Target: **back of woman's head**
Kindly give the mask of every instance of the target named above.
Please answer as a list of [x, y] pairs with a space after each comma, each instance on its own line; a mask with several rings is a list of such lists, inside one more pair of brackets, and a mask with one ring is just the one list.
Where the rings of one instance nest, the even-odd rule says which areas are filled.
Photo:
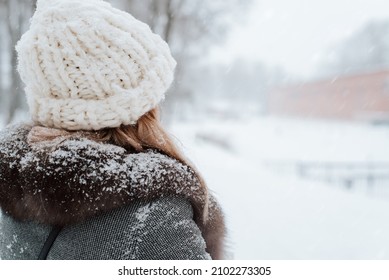
[[129, 14], [114, 8], [107, 2], [100, 0], [38, 0], [37, 9], [31, 21], [31, 26], [18, 43], [16, 49], [18, 53], [18, 70], [24, 83], [31, 116], [36, 125], [31, 131], [29, 137], [29, 143], [47, 141], [55, 144], [56, 140], [79, 134], [97, 141], [109, 143], [126, 148], [130, 152], [141, 152], [147, 149], [157, 150], [185, 164], [190, 165], [171, 138], [161, 125], [158, 117], [157, 106], [163, 99], [173, 80], [176, 63], [166, 42], [158, 35], [154, 34], [146, 24], [139, 21]]
[[16, 47], [18, 55], [18, 70], [23, 81], [32, 119], [41, 126], [52, 128], [59, 128], [72, 131], [78, 130], [93, 131], [136, 124], [139, 118], [157, 106], [165, 98], [165, 93], [173, 81], [176, 63], [166, 42], [158, 35], [153, 33], [147, 25], [129, 14], [114, 8], [107, 2], [100, 0], [38, 0], [37, 9], [31, 21], [31, 26], [18, 43]]

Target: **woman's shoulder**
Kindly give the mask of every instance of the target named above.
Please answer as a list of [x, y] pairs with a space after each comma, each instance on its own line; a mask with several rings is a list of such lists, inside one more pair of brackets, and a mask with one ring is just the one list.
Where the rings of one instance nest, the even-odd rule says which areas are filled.
[[89, 259], [204, 259], [211, 258], [206, 251], [206, 245], [199, 228], [193, 220], [193, 212], [191, 204], [185, 199], [181, 197], [163, 197], [150, 201], [137, 200], [130, 204], [94, 217], [84, 222], [65, 228], [58, 237], [48, 256], [49, 259], [76, 259], [80, 258]]
[[[29, 220], [48, 225], [74, 226], [116, 211], [133, 211], [132, 217], [139, 216], [139, 209], [150, 209], [150, 220], [170, 222], [169, 226], [160, 228], [161, 231], [171, 230], [175, 232], [163, 234], [171, 237], [178, 236], [180, 231], [185, 235], [182, 239], [184, 243], [189, 242], [187, 238], [199, 235], [187, 234], [200, 230], [207, 243], [208, 250], [213, 258], [220, 258], [223, 247], [224, 226], [222, 213], [209, 195], [207, 189], [203, 187], [196, 173], [188, 166], [155, 150], [150, 150], [139, 153], [129, 153], [121, 147], [100, 143], [81, 137], [69, 137], [48, 142], [29, 145], [28, 140], [30, 126], [16, 126], [0, 133], [0, 193], [0, 207], [8, 214], [18, 220]], [[140, 201], [149, 203], [148, 207], [132, 208]], [[148, 236], [155, 242], [161, 237], [156, 234]], [[149, 229], [158, 228], [152, 225]], [[166, 213], [173, 213], [168, 217]]]
[[[63, 227], [49, 251], [46, 259], [115, 259], [119, 260], [132, 259], [211, 259], [206, 250], [206, 243], [199, 228], [193, 219], [193, 210], [191, 204], [185, 198], [168, 196], [155, 199], [150, 201], [136, 200], [127, 205], [90, 218], [82, 222]], [[7, 215], [2, 215], [0, 219], [0, 256], [4, 259], [36, 259], [50, 231], [50, 226], [31, 222], [21, 222], [13, 219]]]
[[193, 197], [206, 197], [206, 191], [201, 185], [194, 171], [188, 166], [155, 150], [150, 150], [139, 153], [129, 153], [123, 148], [114, 145], [99, 143], [83, 137], [71, 137], [64, 139], [57, 139], [55, 143], [40, 143], [32, 145], [28, 145], [28, 126], [16, 126], [8, 129], [0, 135], [5, 142], [0, 142], [0, 206], [14, 217], [21, 219], [33, 219], [46, 224], [69, 224], [79, 222], [87, 218], [128, 204], [137, 199], [150, 200], [165, 196], [182, 196], [192, 200]]

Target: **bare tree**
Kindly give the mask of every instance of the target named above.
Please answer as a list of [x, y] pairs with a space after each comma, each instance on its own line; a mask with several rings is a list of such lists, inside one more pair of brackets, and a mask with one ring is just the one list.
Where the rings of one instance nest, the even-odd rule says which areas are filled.
[[125, 0], [125, 8], [136, 17], [141, 20], [148, 23], [153, 31], [161, 35], [164, 40], [167, 41], [178, 63], [176, 71], [176, 82], [170, 91], [165, 106], [166, 111], [174, 113], [177, 103], [181, 103], [185, 100], [192, 101], [194, 92], [189, 73], [193, 67], [195, 67], [202, 58], [206, 57], [207, 52], [213, 44], [217, 44], [223, 41], [231, 24], [242, 18], [242, 14], [246, 11], [252, 2], [252, 0], [215, 0], [211, 1], [203, 0], [145, 0], [141, 1], [129, 0]]
[[2, 3], [1, 8], [4, 15], [3, 20], [6, 27], [5, 32], [8, 34], [2, 36], [7, 38], [8, 45], [5, 45], [6, 51], [9, 55], [9, 62], [12, 73], [11, 71], [8, 93], [8, 105], [5, 114], [5, 120], [7, 124], [13, 120], [18, 109], [22, 109], [24, 102], [22, 82], [16, 70], [17, 60], [17, 55], [15, 47], [23, 32], [27, 29], [30, 17], [31, 17], [36, 4], [36, 0], [1, 0]]
[[378, 70], [389, 67], [389, 40], [387, 35], [389, 31], [389, 20], [380, 21], [370, 22], [354, 34], [342, 42], [329, 53], [328, 58], [325, 62], [324, 68], [325, 74], [338, 75], [366, 71]]
[[4, 28], [5, 24], [5, 0], [0, 0], [0, 114], [1, 116], [1, 112], [6, 108], [4, 108], [5, 98], [5, 91], [4, 93], [5, 88], [4, 81], [5, 81], [4, 64], [5, 44], [6, 40], [5, 35], [6, 32]]

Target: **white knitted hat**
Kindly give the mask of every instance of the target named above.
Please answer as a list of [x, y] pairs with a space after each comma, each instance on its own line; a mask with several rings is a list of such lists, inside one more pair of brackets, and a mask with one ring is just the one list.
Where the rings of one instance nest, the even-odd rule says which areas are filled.
[[19, 59], [18, 70], [25, 85], [27, 98], [33, 120], [43, 126], [61, 128], [69, 130], [96, 130], [123, 125], [134, 124], [144, 114], [153, 108], [164, 98], [164, 94], [172, 83], [176, 64], [165, 41], [151, 31], [149, 26], [137, 20], [129, 14], [114, 8], [109, 4], [101, 0], [38, 0], [37, 9], [32, 19], [30, 28], [22, 37], [16, 47]]

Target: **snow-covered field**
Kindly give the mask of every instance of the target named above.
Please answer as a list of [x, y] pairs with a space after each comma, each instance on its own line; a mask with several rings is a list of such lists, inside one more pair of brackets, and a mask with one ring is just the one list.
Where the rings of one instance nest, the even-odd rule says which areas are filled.
[[[172, 128], [172, 133], [180, 139], [185, 151], [199, 168], [211, 188], [219, 199], [225, 211], [229, 233], [230, 250], [234, 258], [239, 259], [389, 259], [389, 198], [381, 197], [379, 192], [372, 191], [367, 188], [356, 190], [350, 190], [322, 181], [301, 178], [296, 172], [273, 168], [279, 163], [304, 161], [329, 162], [378, 163], [389, 162], [389, 128], [370, 125], [269, 118], [263, 118], [244, 121], [208, 121], [193, 123], [176, 123]], [[380, 186], [389, 188], [389, 179]], [[389, 170], [383, 170], [389, 174]]]

